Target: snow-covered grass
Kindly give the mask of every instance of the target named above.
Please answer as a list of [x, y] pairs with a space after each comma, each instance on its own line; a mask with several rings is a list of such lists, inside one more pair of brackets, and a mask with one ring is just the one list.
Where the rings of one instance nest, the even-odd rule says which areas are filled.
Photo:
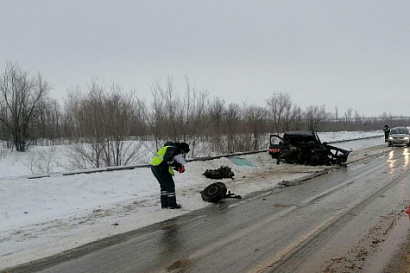
[[[245, 196], [254, 192], [273, 188], [280, 182], [301, 177], [327, 167], [313, 167], [282, 164], [276, 165], [274, 160], [266, 153], [259, 153], [242, 157], [253, 163], [256, 167], [242, 167], [235, 164], [228, 157], [209, 161], [194, 161], [186, 164], [186, 173], [175, 175], [177, 201], [183, 205], [183, 210], [168, 210], [160, 209], [159, 200], [159, 186], [149, 168], [139, 168], [128, 170], [64, 176], [58, 173], [67, 160], [61, 151], [63, 147], [37, 147], [26, 153], [3, 152], [0, 161], [0, 270], [6, 268], [49, 256], [103, 238], [146, 226], [214, 204], [204, 202], [200, 196], [200, 191], [213, 182], [202, 175], [208, 169], [216, 169], [223, 165], [231, 167], [236, 179], [223, 180], [231, 192]], [[368, 140], [358, 144], [351, 142], [345, 143], [343, 148], [353, 150], [351, 157], [360, 157], [359, 148], [378, 145], [385, 147], [383, 136], [380, 132], [341, 132], [339, 133], [320, 133], [321, 141], [331, 141], [351, 139], [366, 136], [380, 135], [380, 138]], [[34, 179], [28, 179], [22, 176], [32, 174], [33, 167], [54, 173], [49, 177]]]

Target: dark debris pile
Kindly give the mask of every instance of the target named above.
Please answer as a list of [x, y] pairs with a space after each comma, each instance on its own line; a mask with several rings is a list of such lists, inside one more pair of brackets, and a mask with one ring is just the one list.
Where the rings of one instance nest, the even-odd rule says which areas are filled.
[[211, 170], [207, 169], [203, 175], [204, 175], [208, 178], [213, 179], [215, 179], [232, 178], [234, 175], [234, 173], [232, 172], [230, 167], [226, 166], [222, 166], [218, 169]]

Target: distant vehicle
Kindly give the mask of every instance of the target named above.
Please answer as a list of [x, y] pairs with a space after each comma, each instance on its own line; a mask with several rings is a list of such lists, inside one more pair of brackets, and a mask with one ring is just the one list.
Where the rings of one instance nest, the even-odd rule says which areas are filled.
[[405, 145], [408, 147], [410, 147], [410, 137], [409, 130], [405, 127], [396, 127], [391, 129], [387, 140], [389, 148], [390, 147], [396, 145]]
[[327, 142], [322, 143], [315, 132], [307, 131], [296, 131], [292, 132], [288, 132], [284, 133], [283, 137], [274, 134], [270, 135], [270, 140], [269, 153], [272, 157], [277, 159], [277, 164], [279, 164], [282, 160], [289, 164], [319, 165], [330, 165], [337, 164], [341, 165], [346, 162], [350, 151], [335, 147], [326, 143]]

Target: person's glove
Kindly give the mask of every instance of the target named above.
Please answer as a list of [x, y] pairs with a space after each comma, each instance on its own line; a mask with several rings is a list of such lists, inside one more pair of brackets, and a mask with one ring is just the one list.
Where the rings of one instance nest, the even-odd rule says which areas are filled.
[[178, 167], [177, 170], [179, 173], [183, 173], [185, 170], [185, 168], [183, 164], [182, 166]]

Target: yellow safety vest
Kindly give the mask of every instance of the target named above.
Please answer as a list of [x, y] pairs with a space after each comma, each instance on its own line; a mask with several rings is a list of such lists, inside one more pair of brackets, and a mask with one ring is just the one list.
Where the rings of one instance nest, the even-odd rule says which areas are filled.
[[[151, 160], [151, 165], [156, 166], [160, 165], [163, 161], [163, 156], [165, 155], [167, 148], [172, 147], [174, 146], [166, 146], [162, 148], [161, 148], [154, 157], [152, 161]], [[174, 175], [174, 172], [171, 166], [169, 166], [168, 170], [171, 175]]]

